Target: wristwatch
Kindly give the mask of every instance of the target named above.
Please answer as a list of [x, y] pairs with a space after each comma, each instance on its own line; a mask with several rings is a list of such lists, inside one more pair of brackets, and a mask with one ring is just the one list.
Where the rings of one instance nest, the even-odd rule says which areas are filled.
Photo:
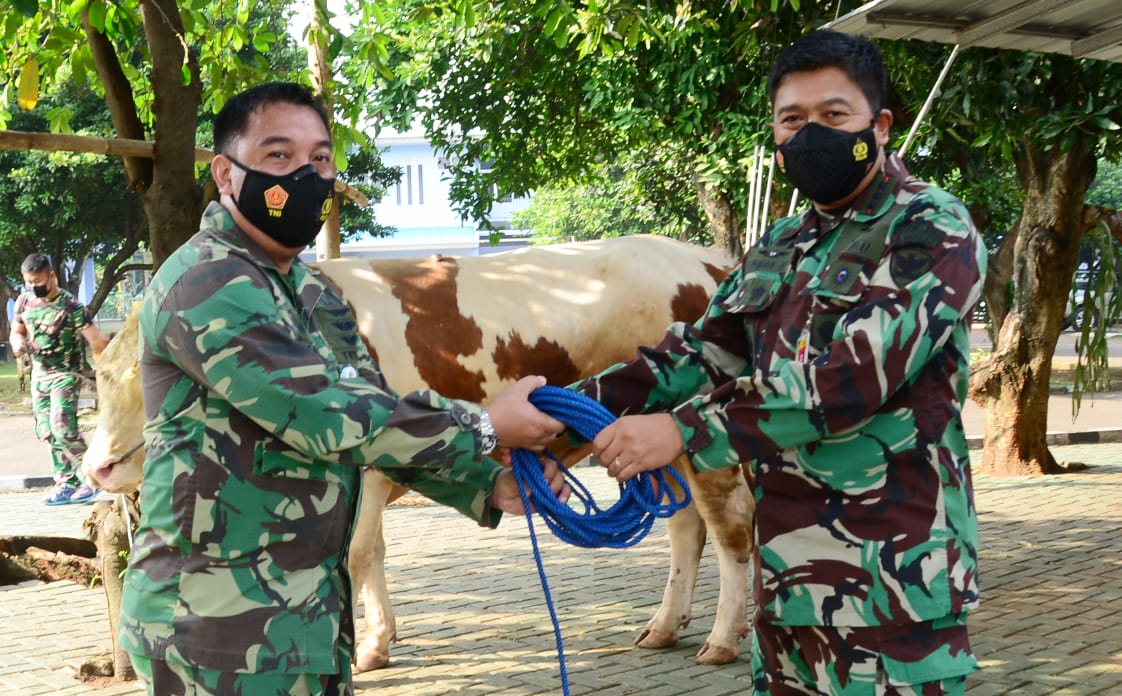
[[499, 443], [499, 438], [493, 426], [488, 413], [484, 410], [480, 415], [479, 430], [482, 448], [480, 453], [485, 456], [488, 455], [496, 449]]

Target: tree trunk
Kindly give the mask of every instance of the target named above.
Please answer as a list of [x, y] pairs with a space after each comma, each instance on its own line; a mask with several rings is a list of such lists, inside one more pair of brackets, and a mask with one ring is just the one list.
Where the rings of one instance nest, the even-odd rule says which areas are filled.
[[992, 343], [997, 344], [996, 330], [1003, 325], [1011, 304], [1008, 287], [1013, 274], [1015, 249], [1020, 227], [1019, 219], [1004, 237], [996, 253], [990, 256], [983, 289], [983, 294], [990, 319], [990, 338]]
[[710, 224], [714, 241], [714, 246], [727, 254], [732, 258], [739, 258], [744, 252], [743, 240], [740, 231], [738, 215], [726, 193], [710, 184], [695, 177], [694, 183], [700, 202]]
[[[197, 126], [197, 114], [202, 96], [197, 56], [182, 43], [184, 32], [176, 0], [142, 0], [141, 9], [152, 62], [153, 113], [155, 120], [155, 152], [152, 183], [143, 196], [144, 209], [149, 223], [150, 247], [154, 268], [158, 268], [165, 259], [197, 231], [200, 191], [195, 179], [194, 164], [194, 145]], [[187, 81], [183, 72], [185, 65], [188, 70]]]
[[[151, 59], [152, 107], [155, 123], [153, 158], [125, 156], [124, 164], [131, 188], [141, 194], [144, 208], [149, 223], [150, 247], [155, 268], [198, 229], [199, 195], [194, 170], [194, 146], [201, 89], [197, 58], [183, 42], [184, 34], [181, 17], [175, 0], [141, 0], [141, 12]], [[114, 47], [105, 35], [90, 25], [87, 9], [83, 16], [83, 23], [100, 80], [106, 91], [106, 99], [115, 129], [121, 138], [145, 140], [145, 132], [136, 110], [135, 98]]]
[[[326, 42], [327, 38], [328, 21], [325, 15], [326, 4], [314, 1], [310, 3], [312, 12], [308, 32], [308, 60], [313, 86], [323, 102], [329, 115], [333, 115], [334, 84], [331, 65], [328, 55]], [[317, 236], [316, 249], [317, 261], [339, 258], [341, 253], [340, 219], [339, 214], [340, 196], [336, 192], [333, 196], [333, 206], [329, 217]]]
[[1086, 138], [1078, 138], [1070, 150], [1029, 150], [1017, 166], [1026, 197], [1015, 243], [1013, 273], [1014, 291], [1011, 305], [998, 333], [994, 351], [974, 368], [970, 382], [970, 396], [981, 406], [985, 419], [985, 439], [980, 471], [999, 475], [1036, 475], [1062, 472], [1046, 444], [1047, 411], [1052, 356], [1063, 325], [1065, 309], [1078, 254], [1079, 243], [1085, 228], [1083, 199], [1096, 171], [1096, 158]]

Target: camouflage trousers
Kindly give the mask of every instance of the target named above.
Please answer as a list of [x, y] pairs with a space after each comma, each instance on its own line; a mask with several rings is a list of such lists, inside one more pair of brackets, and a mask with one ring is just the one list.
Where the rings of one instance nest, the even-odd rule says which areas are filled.
[[231, 673], [200, 668], [174, 660], [155, 660], [130, 653], [130, 658], [138, 675], [147, 685], [147, 694], [161, 696], [255, 696], [272, 695], [297, 696], [354, 696], [350, 661], [340, 656], [341, 672], [337, 674]]
[[979, 668], [969, 646], [965, 614], [898, 626], [864, 627], [780, 626], [764, 622], [758, 611], [755, 619], [752, 655], [754, 693], [775, 696], [806, 694], [829, 696], [954, 696], [965, 694], [965, 676]]
[[32, 376], [32, 402], [36, 436], [50, 446], [54, 480], [59, 484], [75, 487], [81, 484], [79, 473], [82, 459], [87, 447], [78, 429], [77, 406], [82, 379], [80, 373], [58, 372], [45, 373], [37, 371]]

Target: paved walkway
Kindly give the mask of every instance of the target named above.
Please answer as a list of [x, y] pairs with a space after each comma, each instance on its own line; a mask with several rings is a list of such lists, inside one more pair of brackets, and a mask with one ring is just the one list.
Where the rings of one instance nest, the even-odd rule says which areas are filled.
[[[970, 695], [1122, 694], [1122, 443], [1057, 447], [1057, 458], [1092, 465], [1085, 473], [1039, 478], [975, 478], [982, 539], [981, 558], [983, 605], [971, 620], [974, 647], [984, 668], [969, 680]], [[448, 694], [531, 696], [561, 693], [555, 646], [524, 523], [510, 517], [496, 531], [483, 531], [444, 507], [394, 505], [387, 511], [388, 573], [401, 642], [393, 646], [389, 668], [356, 677], [357, 693], [384, 696], [434, 696]], [[718, 587], [715, 561], [707, 551], [699, 581], [692, 623], [675, 649], [649, 652], [632, 648], [630, 642], [658, 606], [669, 554], [663, 524], [638, 548], [622, 551], [576, 549], [544, 537], [543, 554], [562, 629], [572, 695], [729, 696], [747, 693], [748, 657], [724, 667], [698, 667], [691, 660], [711, 625]], [[0, 588], [0, 626], [5, 650], [0, 651], [0, 693], [117, 695], [139, 693], [135, 683], [94, 689], [73, 679], [75, 667], [85, 657], [110, 650], [108, 623], [102, 592], [66, 582]], [[44, 507], [38, 502], [41, 492], [0, 493], [0, 534], [58, 534], [76, 537], [89, 506]], [[612, 500], [607, 477], [580, 469], [600, 502]]]

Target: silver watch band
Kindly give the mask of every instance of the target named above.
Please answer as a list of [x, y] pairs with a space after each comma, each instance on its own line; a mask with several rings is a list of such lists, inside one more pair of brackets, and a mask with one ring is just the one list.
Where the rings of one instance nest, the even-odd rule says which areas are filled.
[[480, 414], [479, 428], [481, 443], [481, 452], [484, 456], [488, 455], [496, 449], [499, 443], [499, 439], [488, 414], [485, 410]]

